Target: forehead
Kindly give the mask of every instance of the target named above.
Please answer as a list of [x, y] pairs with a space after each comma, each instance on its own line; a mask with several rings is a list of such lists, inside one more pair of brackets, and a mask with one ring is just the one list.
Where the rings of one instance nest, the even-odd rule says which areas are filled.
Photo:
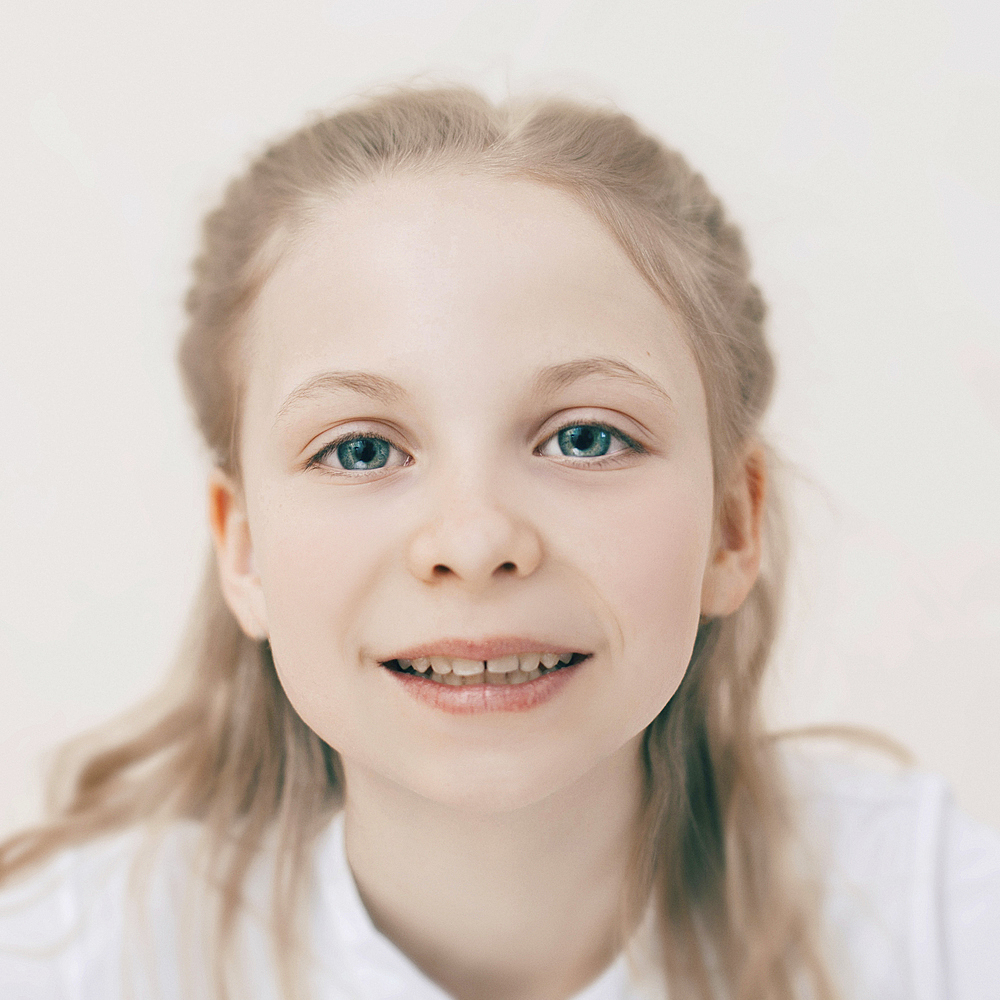
[[487, 375], [517, 377], [526, 369], [591, 355], [613, 356], [661, 380], [668, 371], [675, 382], [679, 368], [699, 379], [679, 321], [637, 271], [604, 225], [569, 194], [529, 180], [456, 173], [397, 177], [372, 182], [320, 208], [266, 282], [251, 314], [251, 395], [266, 395], [271, 405], [300, 380], [322, 369], [377, 369], [401, 381], [419, 369], [423, 376], [480, 381]]

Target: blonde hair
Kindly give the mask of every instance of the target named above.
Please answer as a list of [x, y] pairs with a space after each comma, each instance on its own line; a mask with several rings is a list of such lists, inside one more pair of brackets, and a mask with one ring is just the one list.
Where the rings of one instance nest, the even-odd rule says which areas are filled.
[[[309, 125], [267, 149], [227, 190], [221, 206], [208, 216], [187, 305], [190, 322], [180, 347], [180, 366], [199, 426], [218, 466], [238, 477], [242, 321], [272, 268], [324, 205], [361, 184], [392, 174], [452, 168], [537, 181], [569, 193], [606, 225], [644, 278], [683, 322], [706, 386], [718, 517], [730, 475], [747, 445], [759, 440], [759, 422], [771, 395], [774, 367], [764, 334], [764, 304], [752, 280], [741, 236], [701, 177], [622, 112], [551, 99], [494, 106], [471, 90], [402, 88], [374, 97]], [[677, 693], [645, 732], [643, 832], [633, 863], [633, 906], [656, 900], [665, 974], [673, 997], [707, 1000], [720, 988], [734, 1000], [778, 1000], [798, 995], [833, 996], [819, 949], [818, 921], [811, 897], [789, 864], [794, 825], [772, 740], [764, 732], [759, 709], [762, 675], [775, 634], [785, 568], [785, 546], [778, 491], [767, 490], [764, 566], [748, 598], [735, 614], [701, 623], [687, 673]], [[227, 996], [225, 947], [232, 938], [247, 872], [266, 844], [274, 852], [273, 931], [284, 990], [295, 996], [298, 923], [311, 843], [341, 802], [342, 778], [337, 754], [300, 720], [279, 684], [268, 646], [244, 636], [223, 601], [211, 560], [171, 695], [157, 700], [154, 719], [83, 762], [54, 818], [0, 847], [0, 877], [32, 865], [62, 846], [137, 823], [197, 819], [220, 900], [216, 916], [216, 988]]]

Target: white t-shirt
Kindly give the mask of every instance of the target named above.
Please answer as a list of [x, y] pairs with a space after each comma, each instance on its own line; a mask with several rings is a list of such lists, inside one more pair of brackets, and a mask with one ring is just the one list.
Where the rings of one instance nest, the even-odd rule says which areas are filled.
[[[800, 755], [787, 759], [822, 884], [831, 943], [831, 963], [846, 1000], [1000, 1000], [1000, 836], [956, 811], [941, 779], [911, 771], [892, 774]], [[208, 963], [204, 953], [187, 953], [178, 942], [205, 939], [195, 928], [204, 915], [185, 893], [197, 832], [193, 824], [178, 824], [168, 831], [150, 865], [145, 908], [137, 911], [131, 900], [129, 877], [141, 837], [136, 830], [63, 851], [38, 872], [0, 892], [0, 999], [14, 1000], [193, 1000], [206, 985]], [[345, 856], [342, 817], [337, 816], [316, 844], [309, 927], [314, 945], [313, 986], [315, 1000], [448, 1000], [447, 996], [374, 927], [360, 899]], [[264, 913], [268, 875], [261, 864], [251, 877], [240, 925], [242, 986], [237, 1000], [275, 1000], [278, 996]], [[633, 945], [573, 1000], [652, 1000], [665, 996], [642, 943], [642, 930]]]

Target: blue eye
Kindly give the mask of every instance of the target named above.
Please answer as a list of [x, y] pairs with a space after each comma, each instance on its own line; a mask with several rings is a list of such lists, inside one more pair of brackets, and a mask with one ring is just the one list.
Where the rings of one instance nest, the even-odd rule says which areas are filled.
[[[409, 465], [412, 458], [388, 440], [376, 434], [353, 434], [330, 442], [308, 461], [309, 466], [322, 468], [333, 473], [364, 473]], [[598, 460], [583, 464], [593, 467], [601, 466], [600, 458], [613, 459], [628, 452], [641, 453], [646, 450], [619, 430], [595, 423], [568, 424], [554, 433], [539, 450], [539, 454], [549, 457], [561, 457]]]
[[340, 443], [337, 447], [336, 451], [338, 459], [345, 469], [352, 470], [382, 468], [388, 459], [390, 448], [390, 444], [383, 439], [371, 437], [357, 437]]
[[612, 441], [612, 435], [607, 429], [597, 425], [587, 424], [582, 424], [564, 428], [557, 433], [557, 439], [562, 453], [568, 457], [600, 457], [607, 454]]
[[[311, 465], [325, 466], [336, 471], [361, 472], [387, 468], [392, 451], [397, 450], [387, 439], [378, 436], [365, 434], [349, 436], [330, 443], [326, 446], [309, 461]], [[330, 462], [331, 456], [336, 456], [336, 463]]]
[[[642, 453], [645, 449], [622, 432], [601, 424], [585, 422], [567, 425], [555, 432], [539, 450], [539, 454], [549, 457], [564, 457], [582, 459], [590, 459], [615, 458], [629, 452]], [[586, 463], [592, 466], [600, 466], [600, 461]]]

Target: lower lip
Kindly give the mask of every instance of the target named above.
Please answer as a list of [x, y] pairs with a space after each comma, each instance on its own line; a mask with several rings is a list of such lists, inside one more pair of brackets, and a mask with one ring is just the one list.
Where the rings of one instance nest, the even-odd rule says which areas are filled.
[[414, 698], [437, 709], [454, 714], [476, 714], [492, 712], [520, 712], [529, 710], [555, 697], [583, 665], [589, 661], [589, 657], [576, 664], [558, 669], [529, 681], [514, 685], [475, 684], [456, 686], [439, 683], [418, 675], [382, 668], [403, 686], [404, 691]]

